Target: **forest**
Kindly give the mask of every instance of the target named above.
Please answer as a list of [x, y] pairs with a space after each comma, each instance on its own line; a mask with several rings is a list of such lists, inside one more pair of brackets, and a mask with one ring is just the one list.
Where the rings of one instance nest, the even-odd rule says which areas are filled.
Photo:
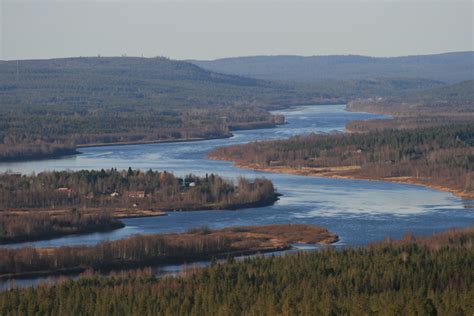
[[170, 173], [150, 170], [146, 172], [130, 169], [121, 171], [116, 169], [100, 170], [64, 171], [43, 172], [38, 174], [26, 175], [7, 173], [0, 174], [0, 241], [19, 241], [50, 237], [54, 235], [106, 230], [121, 227], [121, 223], [111, 218], [120, 215], [141, 216], [139, 210], [151, 210], [143, 215], [161, 215], [161, 211], [216, 209], [237, 209], [247, 207], [257, 207], [274, 203], [279, 198], [271, 181], [261, 178], [250, 180], [240, 178], [236, 184], [213, 174], [202, 177], [191, 175], [181, 178], [177, 177]]
[[77, 147], [88, 145], [217, 138], [230, 136], [232, 130], [275, 126], [284, 122], [284, 117], [272, 115], [269, 110], [300, 104], [340, 104], [354, 99], [398, 94], [402, 92], [442, 86], [440, 81], [412, 78], [368, 78], [353, 80], [329, 80], [316, 84], [274, 82], [212, 72], [187, 62], [170, 60], [166, 58], [97, 57], [42, 60], [0, 61], [0, 161], [9, 161], [48, 158], [74, 154]]
[[470, 125], [450, 125], [438, 127], [407, 129], [387, 129], [366, 133], [354, 133], [330, 135], [318, 135], [298, 136], [283, 140], [268, 141], [218, 148], [209, 154], [211, 158], [235, 161], [240, 166], [277, 171], [317, 175], [342, 176], [369, 179], [398, 180], [440, 187], [471, 198], [474, 193], [474, 126]]
[[176, 277], [157, 278], [149, 268], [134, 272], [116, 273], [106, 277], [88, 273], [77, 280], [66, 280], [57, 284], [39, 286], [35, 288], [11, 289], [0, 293], [0, 315], [19, 315], [30, 314], [41, 315], [110, 314], [146, 315], [359, 315], [471, 315], [474, 311], [474, 289], [471, 282], [474, 277], [474, 231], [472, 227], [467, 229], [455, 230], [420, 238], [407, 235], [400, 240], [387, 240], [362, 248], [328, 249], [285, 256], [271, 257], [258, 257], [242, 260], [229, 259], [224, 263], [212, 262], [210, 267], [202, 269], [188, 269]]
[[207, 227], [201, 227], [182, 233], [177, 233], [146, 235], [137, 235], [114, 241], [106, 241], [94, 246], [64, 246], [57, 248], [44, 249], [40, 248], [22, 248], [16, 249], [0, 248], [0, 277], [4, 277], [41, 274], [41, 275], [52, 274], [56, 272], [81, 271], [88, 269], [107, 271], [115, 269], [121, 269], [141, 267], [154, 264], [172, 263], [181, 264], [187, 262], [208, 259], [212, 256], [223, 256], [282, 250], [291, 248], [291, 243], [321, 243], [328, 244], [338, 240], [337, 235], [329, 232], [324, 228], [316, 226], [296, 224], [234, 227], [217, 230], [212, 230]]

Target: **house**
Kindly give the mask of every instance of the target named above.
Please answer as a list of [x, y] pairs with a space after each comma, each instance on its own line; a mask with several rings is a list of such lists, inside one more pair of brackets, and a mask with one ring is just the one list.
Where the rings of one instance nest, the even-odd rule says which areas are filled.
[[72, 189], [65, 187], [61, 187], [57, 189], [54, 191], [65, 195], [71, 196], [75, 191]]
[[199, 180], [200, 179], [190, 178], [192, 177], [188, 177], [184, 179], [178, 179], [179, 183], [184, 187], [194, 187], [198, 184]]
[[128, 193], [128, 197], [131, 198], [144, 198], [145, 196], [145, 192], [143, 191], [129, 191]]

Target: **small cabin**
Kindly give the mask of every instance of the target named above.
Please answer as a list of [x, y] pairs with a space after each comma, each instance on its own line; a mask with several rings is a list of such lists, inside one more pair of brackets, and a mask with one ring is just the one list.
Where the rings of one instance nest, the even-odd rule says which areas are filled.
[[144, 198], [145, 196], [145, 192], [143, 191], [132, 191], [128, 192], [128, 197], [131, 198]]

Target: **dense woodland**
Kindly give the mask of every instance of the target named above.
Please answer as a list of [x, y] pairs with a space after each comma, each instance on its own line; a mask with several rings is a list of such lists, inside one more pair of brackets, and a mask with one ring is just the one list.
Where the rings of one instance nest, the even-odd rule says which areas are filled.
[[382, 179], [404, 177], [410, 177], [421, 183], [439, 185], [458, 191], [472, 194], [474, 190], [474, 129], [472, 125], [447, 126], [416, 129], [398, 130], [385, 129], [380, 131], [361, 134], [315, 135], [293, 137], [285, 140], [268, 141], [218, 148], [209, 154], [213, 158], [233, 160], [242, 165], [259, 168], [284, 167], [300, 169], [305, 168], [313, 168], [322, 172], [329, 171], [323, 168], [336, 167], [347, 167], [358, 166], [354, 170], [341, 172], [345, 175], [373, 179]]
[[179, 264], [202, 259], [208, 259], [212, 256], [237, 255], [243, 253], [255, 253], [259, 251], [280, 250], [290, 248], [290, 243], [302, 242], [315, 244], [320, 243], [328, 244], [337, 241], [338, 236], [321, 227], [308, 225], [295, 224], [235, 227], [213, 230], [206, 227], [197, 228], [183, 233], [177, 233], [146, 235], [138, 235], [114, 241], [104, 242], [94, 246], [65, 246], [51, 249], [21, 248], [16, 249], [0, 248], [0, 255], [3, 259], [0, 263], [0, 277], [40, 273], [45, 274], [59, 272], [76, 271], [82, 271], [86, 269], [98, 269], [103, 270], [124, 269], [128, 267], [141, 267], [152, 264], [175, 263]]
[[0, 315], [34, 314], [39, 315], [110, 314], [147, 315], [290, 315], [471, 315], [474, 311], [474, 289], [471, 284], [474, 277], [474, 232], [471, 228], [436, 235], [432, 238], [417, 239], [408, 235], [400, 241], [388, 241], [363, 248], [332, 249], [281, 257], [260, 257], [238, 261], [230, 260], [221, 264], [212, 263], [209, 268], [185, 273], [181, 276], [158, 279], [147, 270], [104, 277], [89, 275], [75, 281], [69, 280], [56, 285], [25, 289], [13, 289], [0, 293]]
[[152, 171], [143, 172], [129, 168], [128, 172], [114, 169], [97, 171], [93, 170], [45, 172], [34, 175], [11, 174], [7, 173], [0, 174], [0, 242], [22, 241], [49, 238], [67, 234], [109, 230], [124, 226], [118, 221], [112, 218], [119, 214], [117, 208], [124, 209], [132, 216], [138, 216], [136, 210], [149, 209], [148, 216], [155, 211], [218, 209], [234, 209], [267, 205], [276, 201], [278, 197], [271, 181], [260, 178], [253, 180], [239, 179], [237, 184], [212, 174], [201, 177], [190, 175], [183, 178], [177, 178], [172, 173]]

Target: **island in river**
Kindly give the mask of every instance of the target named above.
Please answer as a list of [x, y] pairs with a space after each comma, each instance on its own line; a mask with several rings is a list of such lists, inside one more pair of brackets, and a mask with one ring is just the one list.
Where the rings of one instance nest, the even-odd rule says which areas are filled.
[[319, 226], [298, 224], [284, 224], [256, 226], [232, 227], [217, 230], [212, 230], [206, 227], [197, 228], [183, 233], [176, 233], [132, 236], [125, 239], [106, 242], [90, 247], [82, 246], [51, 248], [22, 248], [16, 249], [0, 248], [0, 257], [5, 259], [0, 262], [0, 278], [76, 273], [89, 269], [105, 271], [128, 268], [137, 268], [146, 266], [173, 263], [180, 264], [186, 262], [209, 259], [213, 257], [223, 257], [289, 249], [292, 244], [302, 243], [307, 244], [328, 244], [338, 241], [338, 236]]
[[129, 168], [127, 172], [114, 169], [96, 171], [92, 170], [43, 172], [38, 174], [26, 175], [6, 173], [0, 175], [0, 205], [4, 208], [0, 212], [0, 243], [18, 242], [48, 239], [65, 235], [107, 231], [125, 226], [116, 218], [165, 215], [165, 211], [184, 211], [210, 209], [236, 209], [269, 205], [278, 200], [278, 194], [275, 190], [271, 181], [261, 178], [250, 180], [240, 178], [236, 184], [213, 174], [202, 177], [190, 175], [179, 178], [168, 172], [149, 171], [145, 172]]

